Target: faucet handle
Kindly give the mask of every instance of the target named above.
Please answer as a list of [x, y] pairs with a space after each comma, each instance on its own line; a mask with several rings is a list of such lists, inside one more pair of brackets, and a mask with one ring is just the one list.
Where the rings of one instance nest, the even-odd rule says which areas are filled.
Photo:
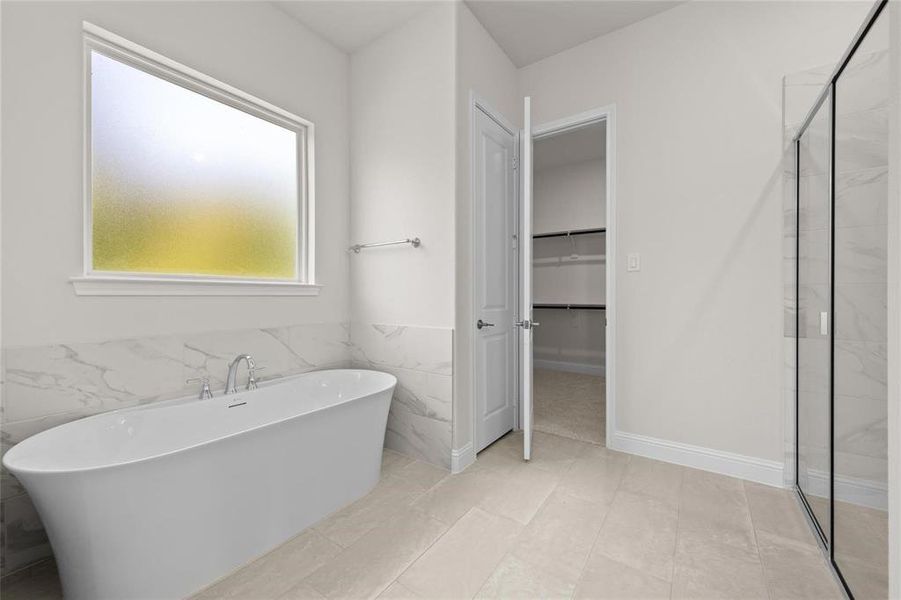
[[202, 385], [201, 391], [199, 397], [201, 400], [205, 399], [209, 399], [213, 398], [210, 386], [210, 378], [207, 376], [203, 376], [201, 377], [185, 379], [187, 384], [194, 383], [201, 383]]
[[248, 382], [246, 388], [248, 391], [257, 389], [257, 383], [256, 372], [265, 370], [267, 368], [264, 366], [256, 367], [250, 367], [248, 374]]

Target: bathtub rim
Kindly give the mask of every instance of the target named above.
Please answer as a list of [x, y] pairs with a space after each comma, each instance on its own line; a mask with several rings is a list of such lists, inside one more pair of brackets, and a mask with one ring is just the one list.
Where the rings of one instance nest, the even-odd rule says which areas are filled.
[[299, 378], [316, 374], [342, 372], [373, 373], [387, 377], [391, 385], [375, 389], [368, 393], [304, 412], [268, 422], [246, 429], [224, 435], [214, 437], [175, 449], [135, 459], [85, 467], [62, 469], [53, 468], [11, 467], [8, 458], [15, 455], [16, 448], [36, 438], [47, 435], [58, 429], [75, 426], [82, 426], [85, 422], [118, 413], [157, 409], [195, 402], [210, 402], [221, 400], [224, 396], [203, 400], [191, 397], [184, 397], [145, 404], [120, 408], [91, 415], [52, 427], [28, 437], [16, 444], [5, 453], [2, 460], [2, 466], [15, 476], [23, 475], [30, 476], [77, 474], [120, 468], [165, 458], [172, 455], [207, 446], [211, 444], [318, 413], [382, 393], [396, 388], [398, 378], [390, 373], [373, 369], [332, 368], [273, 378], [259, 384], [261, 390]]

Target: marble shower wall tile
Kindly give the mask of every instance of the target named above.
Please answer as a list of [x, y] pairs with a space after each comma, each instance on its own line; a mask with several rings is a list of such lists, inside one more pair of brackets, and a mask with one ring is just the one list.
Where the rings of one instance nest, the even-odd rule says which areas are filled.
[[834, 240], [835, 267], [835, 273], [834, 277], [836, 284], [863, 283], [885, 283], [887, 279], [887, 228], [883, 225], [879, 226], [849, 227], [836, 228]]
[[891, 94], [891, 81], [890, 58], [887, 50], [866, 53], [858, 52], [844, 70], [837, 86], [837, 116], [883, 108], [889, 105]]
[[[835, 447], [837, 452], [885, 460], [888, 441], [888, 418], [885, 401], [881, 399], [836, 395], [834, 404], [835, 416]], [[864, 477], [866, 473], [859, 473], [859, 477]]]
[[885, 404], [887, 396], [887, 377], [888, 369], [886, 344], [863, 342], [855, 342], [836, 340], [834, 352], [834, 386], [835, 394], [839, 395], [873, 399]]
[[888, 195], [888, 166], [880, 166], [874, 168], [839, 174], [836, 178], [835, 187], [836, 204], [835, 209], [835, 228], [884, 225], [887, 221]]
[[453, 386], [453, 329], [374, 324], [352, 323], [350, 327], [350, 343], [354, 366], [370, 368], [394, 374], [398, 380], [389, 415], [385, 443], [386, 447], [445, 468], [450, 468]]
[[869, 284], [845, 284], [835, 286], [834, 334], [837, 340], [887, 343], [887, 298], [888, 288], [886, 283], [873, 283]]
[[887, 166], [888, 160], [888, 127], [889, 113], [887, 106], [872, 110], [836, 116], [835, 131], [835, 165], [837, 173], [842, 173]]

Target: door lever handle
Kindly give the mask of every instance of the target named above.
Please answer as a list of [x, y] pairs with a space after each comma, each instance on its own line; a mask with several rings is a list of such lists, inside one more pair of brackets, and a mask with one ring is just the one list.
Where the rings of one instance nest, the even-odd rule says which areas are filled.
[[480, 318], [477, 322], [477, 328], [481, 330], [483, 328], [496, 326], [494, 325], [496, 324], [492, 323], [486, 322], [481, 319]]

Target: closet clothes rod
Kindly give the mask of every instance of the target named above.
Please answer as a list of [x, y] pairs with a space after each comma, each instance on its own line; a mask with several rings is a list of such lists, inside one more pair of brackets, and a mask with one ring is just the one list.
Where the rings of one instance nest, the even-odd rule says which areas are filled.
[[541, 233], [532, 234], [533, 239], [551, 238], [560, 237], [567, 237], [581, 235], [585, 235], [605, 233], [607, 229], [605, 227], [599, 228], [584, 229], [565, 231]]
[[576, 310], [606, 310], [606, 305], [602, 304], [549, 304], [533, 303], [533, 309], [553, 309]]

